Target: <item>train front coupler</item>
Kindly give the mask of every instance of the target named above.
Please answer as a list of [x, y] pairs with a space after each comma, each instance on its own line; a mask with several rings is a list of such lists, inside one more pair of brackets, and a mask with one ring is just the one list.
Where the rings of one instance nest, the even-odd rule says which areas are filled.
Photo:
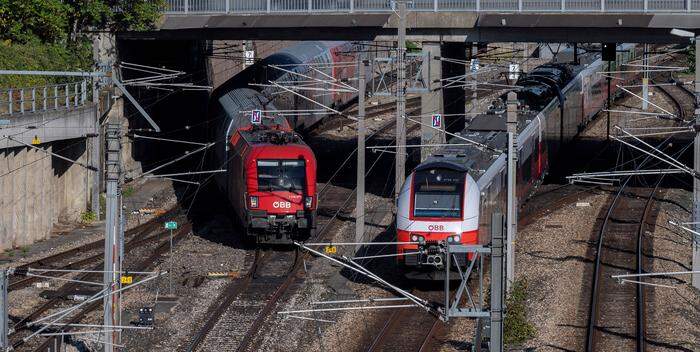
[[444, 268], [446, 248], [443, 241], [426, 241], [421, 238], [415, 242], [419, 242], [416, 257], [416, 266], [431, 266], [440, 269]]

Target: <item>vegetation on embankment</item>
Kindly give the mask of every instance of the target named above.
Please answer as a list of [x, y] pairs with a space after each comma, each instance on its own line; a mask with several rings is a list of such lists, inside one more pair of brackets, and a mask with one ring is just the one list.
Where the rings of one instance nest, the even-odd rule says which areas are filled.
[[517, 279], [513, 284], [509, 294], [506, 300], [506, 307], [504, 325], [504, 344], [509, 347], [518, 346], [535, 337], [536, 329], [527, 318], [527, 308], [526, 304], [527, 296], [527, 282], [523, 279]]
[[[29, 70], [92, 70], [92, 45], [91, 34], [102, 31], [145, 30], [152, 28], [160, 14], [159, 10], [165, 4], [162, 0], [0, 0], [0, 69]], [[67, 78], [57, 77], [27, 76], [0, 76], [0, 87], [24, 87], [41, 85], [53, 82], [65, 82]]]

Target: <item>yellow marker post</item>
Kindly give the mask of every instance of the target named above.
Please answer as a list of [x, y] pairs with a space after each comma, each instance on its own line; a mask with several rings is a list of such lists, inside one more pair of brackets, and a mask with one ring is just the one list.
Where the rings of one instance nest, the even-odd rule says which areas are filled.
[[332, 245], [330, 245], [325, 247], [325, 252], [328, 254], [335, 254], [337, 251], [337, 247]]
[[132, 284], [133, 282], [133, 277], [131, 276], [121, 276], [121, 284]]

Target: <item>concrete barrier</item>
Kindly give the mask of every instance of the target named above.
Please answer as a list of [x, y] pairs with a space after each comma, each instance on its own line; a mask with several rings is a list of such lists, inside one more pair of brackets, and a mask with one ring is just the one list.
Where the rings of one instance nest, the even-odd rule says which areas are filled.
[[[80, 214], [87, 209], [88, 203], [87, 198], [90, 182], [88, 170], [80, 166], [49, 155], [36, 149], [25, 147], [15, 147], [0, 150], [0, 250], [24, 246], [49, 237], [56, 223], [74, 223], [80, 220]], [[41, 149], [59, 154], [72, 159], [87, 162], [88, 155], [86, 147], [87, 140], [83, 138], [60, 141], [39, 145]]]

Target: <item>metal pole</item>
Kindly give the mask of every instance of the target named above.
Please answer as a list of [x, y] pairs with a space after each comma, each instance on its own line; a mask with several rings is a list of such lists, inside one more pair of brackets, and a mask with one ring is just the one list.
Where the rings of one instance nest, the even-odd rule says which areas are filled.
[[170, 263], [168, 275], [169, 281], [169, 292], [172, 297], [173, 292], [172, 291], [172, 278], [173, 272], [172, 274], [173, 257], [172, 253], [173, 245], [173, 233], [172, 229], [170, 229], [169, 234], [170, 234], [169, 243], [170, 248], [169, 249], [169, 261]]
[[[119, 124], [107, 124], [105, 140], [106, 144], [106, 215], [104, 269], [105, 271], [103, 279], [104, 285], [106, 291], [103, 303], [104, 321], [104, 326], [112, 326], [116, 325], [115, 313], [119, 315], [117, 296], [112, 293], [117, 285], [118, 245], [117, 239], [120, 225], [119, 216], [119, 196], [118, 191], [121, 174], [120, 159], [121, 148], [120, 141], [120, 128]], [[115, 341], [115, 333], [105, 328], [104, 334], [106, 343], [104, 346], [104, 352], [113, 352]]]
[[517, 218], [516, 172], [517, 166], [517, 148], [516, 144], [518, 100], [515, 92], [508, 93], [507, 108], [508, 155], [507, 184], [507, 231], [506, 254], [507, 258], [506, 277], [506, 289], [509, 289], [514, 279], [514, 241], [516, 236]]
[[2, 351], [8, 351], [10, 347], [10, 343], [8, 339], [8, 332], [9, 326], [8, 319], [8, 307], [7, 296], [9, 280], [8, 279], [8, 273], [6, 269], [0, 270], [0, 330], [0, 346], [2, 349]]
[[[356, 210], [355, 240], [357, 243], [364, 241], [365, 213], [364, 209], [365, 199], [365, 120], [365, 101], [366, 79], [366, 69], [369, 62], [363, 58], [359, 64], [358, 91], [358, 113], [357, 120], [358, 126], [357, 131], [357, 141], [358, 145], [357, 154], [357, 169]], [[359, 249], [359, 245], [355, 250]]]
[[642, 111], [648, 111], [649, 87], [649, 74], [648, 67], [649, 63], [648, 59], [649, 45], [645, 43], [644, 47], [643, 60], [643, 64], [645, 67], [642, 84], [642, 91], [643, 89], [642, 96], [643, 96], [642, 103]]
[[[91, 152], [90, 157], [91, 161], [91, 165], [98, 170], [92, 174], [91, 207], [91, 211], [95, 214], [96, 219], [100, 219], [101, 211], [99, 201], [100, 193], [101, 189], [100, 184], [100, 177], [102, 173], [101, 152], [101, 141], [100, 120], [99, 81], [99, 77], [92, 77], [92, 101], [95, 105], [94, 131], [93, 132], [96, 136], [91, 138], [90, 147], [91, 145]], [[95, 62], [99, 62], [99, 42], [97, 38], [93, 42], [93, 56]]]
[[503, 214], [499, 213], [493, 213], [491, 221], [491, 236], [492, 240], [491, 253], [491, 306], [490, 317], [491, 321], [490, 328], [490, 340], [491, 352], [503, 352], [503, 296], [504, 298], [503, 284]]
[[[700, 36], [695, 38], [695, 93], [696, 97], [695, 114], [696, 125], [700, 124]], [[693, 227], [696, 232], [700, 231], [700, 181], [697, 177], [693, 177]], [[700, 236], [693, 235], [692, 248], [693, 255], [692, 262], [692, 271], [700, 271]], [[696, 133], [694, 141], [694, 168], [696, 172], [700, 172], [700, 131]], [[696, 273], [692, 275], [692, 284], [696, 289], [700, 289], [700, 274]]]
[[[478, 112], [478, 102], [477, 83], [476, 79], [477, 79], [476, 73], [472, 73], [472, 78], [473, 82], [472, 89], [472, 95], [471, 99], [472, 101], [471, 114], [471, 118], [474, 118]], [[469, 52], [469, 59], [473, 59], [477, 58], [477, 54], [475, 45], [472, 41], [468, 44]]]
[[405, 180], [406, 144], [405, 95], [405, 77], [406, 73], [405, 58], [406, 46], [405, 48], [406, 34], [406, 27], [407, 13], [405, 0], [398, 0], [398, 4], [399, 23], [397, 41], [397, 108], [396, 131], [396, 143], [397, 147], [396, 151], [395, 182], [395, 201], [398, 201], [399, 194]]
[[[606, 104], [607, 114], [607, 129], [606, 140], [610, 141], [609, 140], [611, 123], [611, 115], [610, 111], [611, 103], [611, 78], [608, 74], [607, 79], [607, 100]], [[608, 63], [608, 72], [612, 71], [612, 63], [610, 60]]]

